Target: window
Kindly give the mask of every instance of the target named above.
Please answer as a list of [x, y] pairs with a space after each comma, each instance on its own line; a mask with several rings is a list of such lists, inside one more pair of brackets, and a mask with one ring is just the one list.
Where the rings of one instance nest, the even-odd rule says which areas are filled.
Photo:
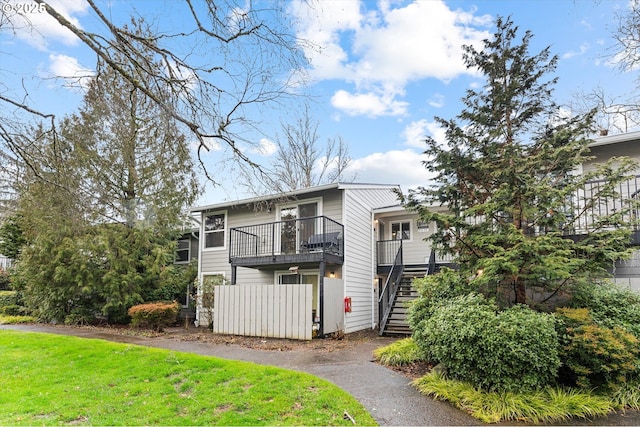
[[226, 226], [226, 212], [219, 212], [217, 213], [210, 213], [205, 216], [204, 225], [204, 248], [225, 248]]
[[177, 240], [177, 246], [175, 259], [175, 263], [188, 263], [190, 260], [190, 239], [188, 237]]
[[411, 236], [410, 227], [411, 223], [408, 221], [406, 222], [399, 222], [391, 224], [391, 240], [410, 240]]

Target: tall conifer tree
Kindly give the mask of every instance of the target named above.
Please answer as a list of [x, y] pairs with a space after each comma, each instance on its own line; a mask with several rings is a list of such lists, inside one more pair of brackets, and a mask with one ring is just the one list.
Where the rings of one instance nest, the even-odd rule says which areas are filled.
[[[440, 251], [454, 254], [461, 269], [478, 288], [504, 298], [502, 302], [530, 304], [531, 290], [550, 296], [565, 290], [586, 275], [601, 275], [615, 260], [628, 255], [629, 231], [624, 227], [634, 220], [633, 201], [603, 215], [591, 208], [608, 203], [607, 197], [615, 197], [616, 191], [635, 167], [629, 159], [615, 159], [591, 172], [582, 174], [576, 172], [588, 157], [589, 136], [592, 132], [592, 114], [571, 118], [561, 117], [551, 95], [556, 79], [547, 77], [555, 70], [558, 58], [547, 48], [534, 55], [530, 53], [531, 32], [526, 32], [518, 41], [518, 29], [510, 19], [498, 18], [496, 34], [485, 42], [482, 51], [470, 46], [464, 46], [464, 57], [467, 67], [476, 69], [485, 76], [485, 86], [477, 90], [470, 89], [463, 100], [465, 107], [455, 119], [435, 118], [446, 131], [446, 144], [442, 146], [432, 138], [427, 138], [427, 170], [435, 174], [434, 184], [410, 193], [407, 204], [419, 212], [423, 220], [436, 222], [440, 231], [431, 237]], [[585, 190], [587, 182], [597, 178], [605, 181], [597, 190]], [[435, 205], [448, 205], [448, 213], [439, 213], [428, 208]], [[578, 240], [566, 237], [582, 234]]]

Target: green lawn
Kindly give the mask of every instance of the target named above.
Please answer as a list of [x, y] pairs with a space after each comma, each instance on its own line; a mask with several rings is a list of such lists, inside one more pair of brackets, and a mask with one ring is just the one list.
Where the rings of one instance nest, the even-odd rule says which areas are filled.
[[103, 341], [47, 334], [0, 331], [0, 370], [2, 379], [0, 391], [0, 425], [57, 425], [61, 424], [86, 425], [353, 425], [344, 415], [345, 411], [353, 417], [358, 425], [375, 425], [375, 421], [360, 404], [347, 393], [326, 381], [310, 375], [283, 369], [190, 354]]

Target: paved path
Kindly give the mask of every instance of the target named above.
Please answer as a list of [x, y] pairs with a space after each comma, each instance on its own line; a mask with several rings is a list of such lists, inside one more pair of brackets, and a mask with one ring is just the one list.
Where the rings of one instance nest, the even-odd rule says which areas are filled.
[[[409, 384], [409, 379], [391, 370], [372, 362], [372, 351], [386, 342], [378, 340], [359, 343], [351, 347], [330, 352], [315, 352], [311, 350], [271, 351], [250, 349], [236, 345], [216, 345], [204, 342], [179, 340], [179, 338], [161, 337], [150, 338], [126, 336], [79, 328], [62, 328], [40, 325], [0, 325], [0, 329], [6, 329], [63, 334], [89, 338], [95, 338], [174, 350], [234, 360], [240, 360], [269, 365], [307, 372], [330, 381], [348, 392], [360, 401], [381, 426], [482, 425], [478, 420], [444, 402], [439, 402], [422, 395]], [[632, 411], [624, 415], [615, 415], [601, 419], [578, 423], [572, 422], [566, 425], [640, 425], [640, 413]]]

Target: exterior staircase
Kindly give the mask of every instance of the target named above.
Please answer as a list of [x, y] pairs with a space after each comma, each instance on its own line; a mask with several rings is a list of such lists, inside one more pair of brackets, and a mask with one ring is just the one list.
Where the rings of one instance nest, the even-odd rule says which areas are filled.
[[427, 266], [404, 266], [402, 276], [399, 283], [397, 292], [391, 306], [387, 322], [381, 334], [391, 336], [411, 335], [411, 331], [407, 322], [408, 303], [414, 300], [418, 297], [418, 292], [412, 286], [413, 279], [417, 277], [424, 277], [427, 273]]

